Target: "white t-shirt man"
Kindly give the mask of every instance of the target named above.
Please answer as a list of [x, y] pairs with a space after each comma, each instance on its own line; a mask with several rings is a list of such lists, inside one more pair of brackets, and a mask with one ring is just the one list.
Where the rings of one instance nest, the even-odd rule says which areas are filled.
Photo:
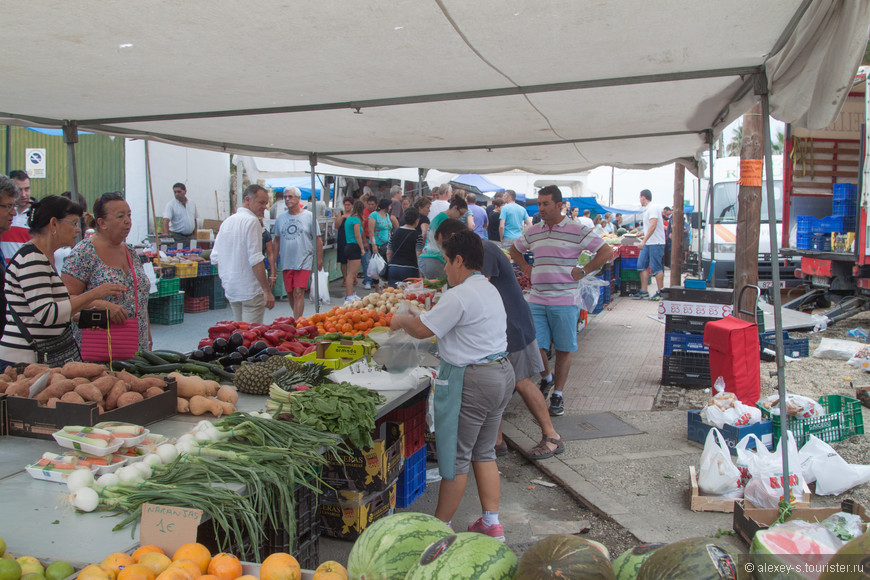
[[433, 200], [430, 206], [430, 210], [428, 216], [430, 223], [438, 215], [443, 212], [447, 211], [449, 208], [449, 201], [440, 199], [436, 200]]
[[645, 234], [649, 231], [651, 219], [656, 219], [656, 226], [654, 232], [647, 240], [646, 245], [664, 245], [666, 241], [664, 222], [661, 207], [650, 203], [645, 207], [643, 217], [643, 225]]

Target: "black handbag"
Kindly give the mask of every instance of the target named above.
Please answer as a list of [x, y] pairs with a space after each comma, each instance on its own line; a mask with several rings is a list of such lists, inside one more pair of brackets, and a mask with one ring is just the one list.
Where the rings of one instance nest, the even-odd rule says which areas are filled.
[[70, 324], [67, 324], [62, 333], [56, 336], [44, 339], [34, 339], [15, 311], [10, 306], [9, 310], [16, 324], [24, 337], [29, 343], [36, 353], [36, 362], [51, 367], [59, 367], [69, 362], [78, 362], [82, 361], [79, 347]]
[[[388, 280], [389, 265], [389, 261], [385, 261], [385, 265], [379, 273], [379, 278], [383, 280]], [[409, 236], [405, 236], [405, 237], [399, 245], [397, 249], [393, 253], [394, 257], [402, 247], [407, 240]]]

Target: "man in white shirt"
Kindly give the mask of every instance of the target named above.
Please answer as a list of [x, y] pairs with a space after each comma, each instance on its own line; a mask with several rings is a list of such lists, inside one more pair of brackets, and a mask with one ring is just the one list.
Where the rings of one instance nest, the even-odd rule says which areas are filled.
[[[640, 271], [640, 280], [641, 288], [636, 294], [630, 295], [634, 299], [643, 299], [660, 300], [664, 275], [663, 261], [666, 238], [663, 218], [661, 208], [651, 204], [652, 195], [649, 190], [645, 189], [640, 192], [640, 203], [644, 207], [643, 222], [644, 236], [639, 243], [640, 251], [636, 268]], [[654, 276], [657, 286], [657, 292], [651, 297], [648, 291], [648, 285], [650, 273]]]
[[269, 195], [264, 187], [254, 184], [245, 189], [243, 204], [236, 213], [223, 222], [216, 238], [210, 260], [218, 266], [218, 271], [226, 298], [233, 310], [234, 320], [238, 321], [263, 323], [264, 310], [274, 308], [275, 299], [271, 291], [265, 267], [263, 251], [263, 227], [259, 216], [263, 216], [269, 205]]
[[448, 184], [443, 184], [434, 190], [433, 200], [430, 206], [430, 210], [428, 216], [430, 223], [437, 215], [448, 210], [450, 204], [449, 202], [452, 192], [452, 187]]
[[591, 212], [589, 209], [585, 209], [582, 214], [582, 215], [578, 217], [578, 221], [583, 225], [591, 229], [594, 229], [595, 225], [593, 220], [591, 218]]
[[185, 247], [189, 247], [190, 241], [196, 236], [197, 222], [197, 212], [195, 204], [186, 198], [186, 186], [182, 183], [174, 183], [173, 188], [174, 197], [166, 206], [163, 218], [163, 234], [171, 233], [176, 243], [181, 243]]
[[[317, 254], [317, 265], [323, 268], [323, 247], [319, 225], [314, 233], [315, 226], [312, 213], [301, 208], [299, 204], [301, 194], [298, 188], [291, 187], [284, 190], [284, 199], [288, 211], [281, 213], [275, 221], [273, 242], [278, 249], [278, 253], [284, 286], [290, 296], [290, 302], [293, 312], [293, 316], [297, 319], [303, 315], [304, 307], [304, 293], [308, 288], [315, 250]], [[273, 268], [270, 283], [274, 281], [278, 270]]]

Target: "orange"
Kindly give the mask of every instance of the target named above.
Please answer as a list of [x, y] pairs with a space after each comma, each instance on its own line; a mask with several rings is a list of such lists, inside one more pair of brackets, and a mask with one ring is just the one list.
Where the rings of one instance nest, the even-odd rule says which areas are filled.
[[189, 571], [181, 567], [169, 566], [157, 576], [155, 580], [194, 580], [195, 578]]
[[83, 568], [77, 575], [77, 580], [111, 580], [114, 576], [114, 574], [95, 564], [91, 564]]
[[260, 569], [260, 580], [299, 580], [301, 577], [301, 568], [297, 560], [289, 554], [281, 552], [270, 554], [262, 563]]
[[348, 573], [344, 566], [335, 561], [326, 561], [319, 565], [316, 569], [313, 576], [313, 580], [348, 580]]
[[173, 561], [169, 568], [178, 568], [184, 571], [194, 579], [202, 575], [199, 565], [195, 562], [186, 558], [181, 558]]
[[208, 575], [203, 575], [198, 578], [197, 580], [218, 580], [220, 579], [216, 576], [207, 574]]
[[144, 545], [139, 548], [133, 552], [132, 556], [134, 560], [138, 563], [143, 555], [147, 553], [158, 553], [162, 554], [165, 553], [158, 547], [153, 545]]
[[240, 579], [237, 580], [259, 580], [256, 576], [250, 575], [244, 575], [238, 578]]
[[100, 564], [103, 569], [110, 571], [116, 576], [121, 568], [132, 565], [136, 563], [132, 556], [128, 554], [119, 552], [114, 552], [106, 557]]
[[235, 555], [224, 553], [219, 553], [212, 557], [207, 570], [208, 574], [215, 576], [220, 580], [235, 580], [243, 574], [242, 569], [242, 564]]
[[156, 575], [158, 575], [168, 568], [172, 562], [169, 557], [162, 553], [153, 552], [142, 555], [138, 561], [138, 563], [147, 567]]
[[201, 574], [205, 574], [211, 559], [211, 554], [207, 547], [199, 543], [193, 542], [182, 545], [178, 548], [172, 557], [173, 562], [180, 559], [187, 559], [191, 560], [198, 565]]
[[132, 564], [134, 565], [127, 566], [121, 569], [117, 577], [117, 580], [155, 580], [155, 576], [156, 576], [152, 570], [143, 564]]

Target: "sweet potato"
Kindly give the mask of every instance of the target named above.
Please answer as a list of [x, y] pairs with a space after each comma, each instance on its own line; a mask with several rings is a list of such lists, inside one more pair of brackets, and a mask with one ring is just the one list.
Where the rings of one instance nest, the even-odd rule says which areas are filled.
[[61, 400], [62, 399], [56, 398], [50, 398], [46, 403], [46, 407], [49, 408], [56, 408], [57, 402]]
[[78, 394], [74, 390], [66, 393], [62, 396], [60, 400], [65, 402], [78, 403], [85, 403], [84, 399]]
[[75, 385], [86, 384], [91, 382], [90, 379], [82, 377], [77, 377], [72, 379]]
[[84, 377], [82, 378], [92, 379], [97, 377], [104, 373], [107, 368], [103, 365], [94, 363], [70, 362], [62, 366], [62, 374], [68, 378]]
[[106, 375], [93, 380], [92, 384], [99, 389], [103, 396], [107, 395], [108, 393], [115, 384], [118, 379], [112, 376]]
[[177, 397], [177, 413], [182, 414], [190, 412], [189, 401], [181, 397]]
[[13, 383], [16, 379], [17, 381], [17, 376], [18, 374], [14, 366], [9, 366], [4, 369], [3, 374], [9, 377], [12, 381]]
[[123, 370], [116, 374], [117, 378], [122, 380], [127, 383], [132, 391], [143, 393], [147, 390], [148, 384], [140, 378], [133, 375], [125, 370]]
[[105, 398], [104, 402], [106, 410], [114, 410], [117, 406], [117, 402], [119, 397], [127, 392], [129, 388], [127, 384], [122, 380], [117, 380], [115, 384]]
[[150, 387], [144, 392], [144, 397], [147, 399], [164, 393], [164, 389], [160, 387]]
[[143, 401], [144, 399], [143, 395], [137, 392], [130, 391], [121, 395], [118, 399], [116, 404], [118, 408], [124, 407], [133, 404]]
[[41, 392], [34, 398], [39, 402], [45, 404], [50, 398], [59, 398], [66, 393], [74, 390], [76, 386], [72, 380], [67, 379], [63, 379], [63, 381], [52, 383]]
[[94, 402], [101, 402], [103, 399], [103, 395], [99, 388], [98, 388], [91, 383], [87, 384], [79, 385], [74, 388], [74, 391], [80, 395], [84, 400]]
[[147, 383], [148, 388], [154, 387], [158, 387], [165, 390], [166, 385], [166, 381], [164, 377], [156, 375], [147, 375], [142, 377], [141, 376], [141, 380]]
[[[49, 381], [49, 385], [57, 383], [61, 381], [68, 380], [59, 372], [52, 372]], [[54, 371], [59, 369], [51, 369]]]
[[30, 378], [37, 377], [49, 371], [49, 367], [45, 365], [33, 363], [28, 365], [25, 368], [23, 373], [25, 377]]
[[238, 401], [239, 396], [236, 387], [229, 385], [221, 385], [216, 395], [218, 400], [230, 403], [234, 406]]
[[33, 379], [22, 378], [7, 387], [6, 394], [10, 396], [24, 397], [25, 398], [29, 397], [29, 389]]

